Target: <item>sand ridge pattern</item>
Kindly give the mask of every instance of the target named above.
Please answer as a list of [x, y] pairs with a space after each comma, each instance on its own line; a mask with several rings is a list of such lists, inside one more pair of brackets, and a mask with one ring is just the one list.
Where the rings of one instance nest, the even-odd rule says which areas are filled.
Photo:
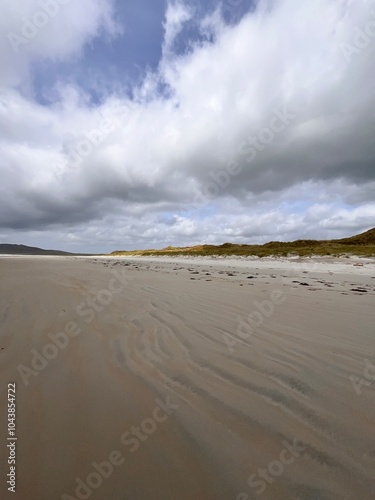
[[[17, 492], [8, 498], [47, 500], [78, 497], [76, 490], [95, 469], [92, 464], [105, 462], [115, 449], [124, 460], [96, 489], [91, 486], [88, 498], [103, 500], [245, 500], [258, 498], [264, 500], [372, 500], [375, 490], [374, 381], [366, 360], [375, 363], [375, 265], [330, 267], [304, 266], [303, 270], [292, 264], [267, 269], [266, 264], [181, 260], [54, 257], [55, 258], [1, 258], [0, 347], [2, 377], [1, 400], [5, 402], [4, 383], [17, 382]], [[49, 341], [48, 333], [63, 331], [68, 322], [76, 322], [80, 330], [45, 368], [27, 379], [27, 386], [17, 368], [20, 364], [31, 367], [33, 349], [40, 353]], [[90, 317], [86, 298], [96, 299], [100, 290], [106, 290], [115, 273], [125, 273], [129, 281]], [[253, 302], [266, 303], [277, 289], [285, 300], [273, 306], [272, 315], [264, 314], [260, 325], [239, 329], [239, 317], [245, 324], [250, 313], [258, 311]], [[275, 464], [286, 451], [290, 460], [279, 469]], [[8, 499], [4, 475], [1, 479], [1, 497]], [[137, 436], [131, 428], [152, 429]], [[6, 449], [2, 440], [0, 454], [5, 462]], [[1, 411], [1, 427], [6, 428], [5, 416]]]

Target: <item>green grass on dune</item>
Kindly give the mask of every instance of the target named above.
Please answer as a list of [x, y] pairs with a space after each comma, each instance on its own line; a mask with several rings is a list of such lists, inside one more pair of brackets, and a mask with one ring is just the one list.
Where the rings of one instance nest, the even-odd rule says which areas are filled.
[[323, 256], [328, 255], [335, 256], [354, 255], [371, 257], [375, 257], [375, 228], [364, 233], [348, 238], [337, 240], [299, 240], [292, 242], [282, 242], [274, 241], [261, 245], [253, 245], [225, 243], [219, 246], [213, 245], [201, 245], [189, 247], [174, 247], [170, 246], [159, 250], [155, 249], [127, 251], [116, 251], [110, 254], [113, 256], [149, 256], [153, 255], [166, 256], [176, 255], [197, 256], [229, 255], [238, 256], [256, 256], [260, 257], [279, 256], [297, 255], [302, 257], [306, 256], [319, 255]]

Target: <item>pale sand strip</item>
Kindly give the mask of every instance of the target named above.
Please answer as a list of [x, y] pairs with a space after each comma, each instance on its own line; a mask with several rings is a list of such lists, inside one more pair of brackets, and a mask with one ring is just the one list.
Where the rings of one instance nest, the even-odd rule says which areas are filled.
[[[65, 492], [75, 499], [76, 476], [84, 480], [94, 471], [92, 463], [106, 461], [113, 450], [120, 451], [125, 461], [89, 498], [104, 500], [205, 500], [247, 498], [294, 500], [374, 499], [375, 443], [375, 381], [365, 378], [365, 359], [375, 362], [375, 266], [370, 261], [357, 268], [351, 262], [299, 266], [289, 263], [267, 269], [262, 262], [226, 262], [131, 259], [103, 259], [0, 257], [0, 359], [2, 375], [0, 425], [5, 430], [5, 391], [7, 382], [17, 381], [17, 494], [7, 494], [2, 472], [0, 498], [51, 500], [60, 499]], [[77, 321], [82, 332], [25, 386], [16, 367], [20, 364], [31, 367], [31, 348], [41, 351], [50, 340], [47, 334], [61, 332], [69, 321]], [[129, 445], [121, 443], [120, 436], [153, 415], [159, 397], [163, 402], [168, 395], [176, 408], [132, 454]], [[295, 440], [304, 445], [304, 451], [271, 480], [262, 494], [247, 484], [248, 477], [279, 458], [285, 443]], [[77, 306], [107, 289], [116, 269], [133, 279], [87, 324], [77, 313]], [[247, 322], [248, 314], [257, 310], [253, 302], [268, 300], [274, 290], [282, 290], [284, 300], [246, 340], [238, 336], [239, 318]], [[354, 375], [365, 381], [357, 393], [349, 378]], [[1, 463], [5, 463], [7, 451], [2, 437], [0, 445]]]

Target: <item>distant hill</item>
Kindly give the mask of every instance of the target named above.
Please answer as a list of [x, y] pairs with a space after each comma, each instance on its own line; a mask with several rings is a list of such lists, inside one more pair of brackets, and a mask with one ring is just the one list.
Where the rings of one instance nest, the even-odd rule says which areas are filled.
[[74, 254], [66, 252], [54, 250], [46, 250], [35, 247], [31, 247], [23, 245], [9, 244], [0, 244], [0, 254], [5, 255], [3, 254], [14, 255], [50, 255], [63, 256], [74, 255]]
[[169, 247], [159, 250], [154, 250], [116, 251], [110, 255], [139, 255], [143, 256], [158, 255], [189, 255], [193, 256], [226, 255], [259, 256], [257, 257], [297, 255], [301, 256], [322, 255], [331, 255], [335, 256], [350, 255], [375, 256], [375, 228], [363, 233], [347, 238], [332, 240], [298, 240], [291, 242], [284, 242], [274, 241], [261, 245], [236, 244], [226, 243], [217, 246], [213, 245], [201, 245], [181, 248], [177, 247]]

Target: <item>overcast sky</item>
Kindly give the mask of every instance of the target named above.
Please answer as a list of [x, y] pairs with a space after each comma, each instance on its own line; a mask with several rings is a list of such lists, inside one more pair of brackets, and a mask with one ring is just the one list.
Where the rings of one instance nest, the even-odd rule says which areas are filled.
[[74, 251], [100, 252], [128, 249], [225, 242], [252, 243], [303, 238], [331, 238], [348, 236], [375, 227], [375, 0], [225, 0], [221, 2], [206, 0], [171, 1], [153, 0], [0, 0], [0, 243], [16, 243]]

